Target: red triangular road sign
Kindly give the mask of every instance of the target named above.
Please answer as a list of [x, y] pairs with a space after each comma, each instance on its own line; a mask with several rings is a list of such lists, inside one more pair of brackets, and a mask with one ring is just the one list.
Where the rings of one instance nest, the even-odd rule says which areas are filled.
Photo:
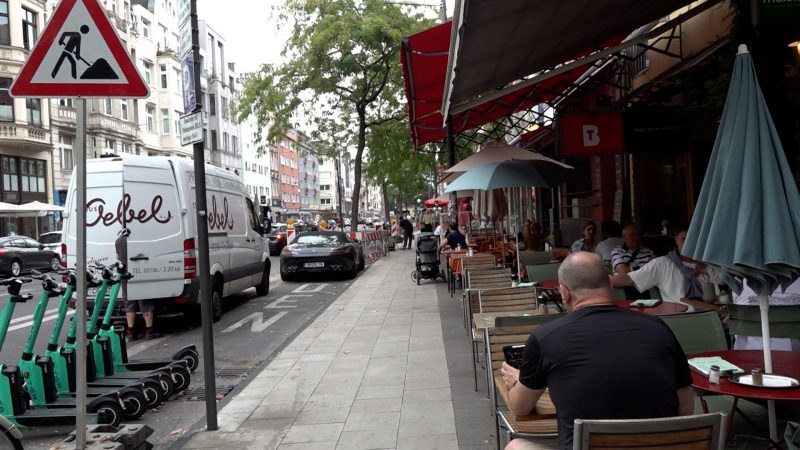
[[119, 39], [105, 12], [96, 0], [61, 0], [45, 30], [11, 87], [11, 95], [23, 97], [105, 97], [142, 98], [149, 96], [149, 88], [144, 82]]

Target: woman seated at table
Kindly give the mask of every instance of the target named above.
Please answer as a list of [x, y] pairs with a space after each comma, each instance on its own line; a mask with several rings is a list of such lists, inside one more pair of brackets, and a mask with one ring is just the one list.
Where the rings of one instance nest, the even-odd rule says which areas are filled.
[[582, 230], [582, 238], [575, 241], [570, 248], [570, 253], [573, 253], [581, 251], [585, 251], [594, 253], [597, 245], [595, 238], [596, 230], [596, 226], [593, 221], [589, 221], [584, 226]]
[[458, 231], [458, 226], [455, 222], [451, 222], [449, 225], [450, 232], [446, 236], [446, 237], [442, 242], [440, 246], [440, 250], [449, 249], [455, 250], [459, 248], [463, 250], [467, 250], [467, 242], [465, 236]]

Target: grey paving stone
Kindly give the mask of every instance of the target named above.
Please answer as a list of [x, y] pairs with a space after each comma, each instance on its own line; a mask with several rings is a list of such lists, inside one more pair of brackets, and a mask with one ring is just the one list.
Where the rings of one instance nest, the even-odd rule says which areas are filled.
[[369, 386], [361, 385], [358, 392], [357, 391], [356, 399], [378, 399], [398, 397], [402, 396], [404, 389], [404, 385], [400, 384], [391, 386], [387, 385], [379, 385]]
[[396, 411], [397, 412], [401, 411], [402, 403], [403, 399], [400, 397], [394, 397], [390, 398], [368, 399], [359, 399], [355, 400], [352, 406], [352, 413], [392, 412]]
[[448, 401], [440, 401], [437, 402], [404, 403], [401, 413], [401, 418], [399, 432], [399, 436], [454, 434], [456, 433], [455, 421], [452, 403]]
[[310, 442], [294, 444], [282, 444], [277, 447], [277, 450], [333, 450], [337, 448], [337, 441], [330, 441], [328, 442]]
[[450, 434], [438, 435], [399, 435], [397, 443], [397, 450], [458, 450], [459, 448], [457, 437], [455, 433]]
[[351, 407], [321, 407], [317, 405], [307, 405], [297, 418], [295, 424], [300, 425], [316, 424], [339, 423], [345, 422], [351, 411]]
[[259, 420], [285, 418], [296, 418], [302, 409], [302, 404], [290, 403], [278, 404], [274, 403], [264, 402], [254, 410], [248, 419], [255, 420]]
[[343, 450], [392, 449], [396, 446], [397, 436], [396, 432], [383, 432], [375, 430], [373, 431], [368, 430], [366, 431], [343, 431], [336, 448]]
[[447, 387], [440, 387], [442, 388], [418, 389], [405, 389], [403, 397], [403, 403], [416, 403], [429, 402], [448, 401], [452, 401], [451, 390]]
[[293, 425], [283, 439], [281, 444], [316, 442], [327, 442], [338, 441], [341, 431], [345, 423], [334, 423], [332, 424]]
[[397, 411], [391, 412], [359, 412], [351, 413], [348, 417], [344, 427], [344, 431], [357, 431], [378, 430], [390, 432], [396, 434], [399, 426], [400, 416], [401, 412]]

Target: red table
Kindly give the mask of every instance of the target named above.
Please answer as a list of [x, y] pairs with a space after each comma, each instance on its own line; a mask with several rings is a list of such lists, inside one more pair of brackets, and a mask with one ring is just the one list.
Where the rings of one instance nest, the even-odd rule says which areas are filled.
[[688, 306], [680, 303], [661, 301], [663, 302], [654, 307], [641, 307], [631, 306], [632, 301], [624, 300], [614, 300], [612, 303], [621, 308], [635, 310], [647, 314], [653, 315], [676, 314], [685, 312], [688, 310]]
[[[762, 400], [787, 401], [800, 401], [800, 387], [780, 389], [750, 387], [734, 383], [723, 377], [718, 384], [709, 383], [708, 378], [692, 369], [692, 385], [702, 397], [703, 392], [733, 396], [735, 398], [729, 415], [728, 432], [732, 432], [734, 414], [738, 413], [756, 429], [759, 428], [736, 406], [739, 398]], [[727, 351], [708, 352], [689, 355], [688, 358], [699, 357], [718, 356], [743, 369], [747, 373], [756, 368], [764, 368], [763, 352], [759, 350], [731, 350]], [[800, 379], [800, 352], [778, 351], [772, 351], [773, 369], [774, 373]], [[769, 441], [769, 434], [759, 430], [766, 437]], [[703, 400], [703, 408], [707, 413], [707, 406]], [[779, 443], [772, 442], [773, 447], [777, 447]]]

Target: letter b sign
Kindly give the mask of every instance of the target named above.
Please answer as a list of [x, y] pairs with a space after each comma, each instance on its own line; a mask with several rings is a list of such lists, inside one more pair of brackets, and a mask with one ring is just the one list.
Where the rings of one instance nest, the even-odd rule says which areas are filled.
[[600, 143], [600, 139], [598, 126], [589, 124], [582, 126], [583, 139], [583, 143], [584, 147], [597, 147]]

